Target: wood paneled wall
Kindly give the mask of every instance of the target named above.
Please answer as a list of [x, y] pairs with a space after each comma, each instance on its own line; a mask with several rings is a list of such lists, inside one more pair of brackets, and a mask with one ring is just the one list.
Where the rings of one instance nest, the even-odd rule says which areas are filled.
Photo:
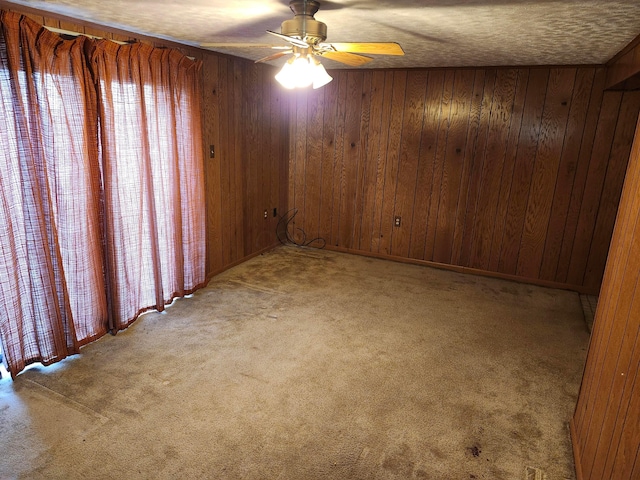
[[[276, 229], [278, 218], [273, 215], [274, 207], [279, 215], [287, 204], [287, 195], [289, 140], [289, 106], [274, 79], [275, 71], [267, 66], [206, 52], [203, 58], [204, 91], [203, 96], [205, 154], [209, 157], [209, 145], [215, 145], [215, 158], [205, 158], [207, 202], [208, 261], [207, 270], [211, 275], [277, 244]], [[268, 218], [263, 217], [266, 209]]]
[[625, 183], [594, 323], [594, 327], [578, 402], [571, 426], [578, 480], [635, 480], [640, 478], [640, 243], [640, 126], [639, 122]]
[[[307, 238], [322, 237], [330, 247], [360, 253], [462, 267], [542, 283], [557, 284], [595, 293], [599, 289], [633, 136], [632, 126], [640, 108], [640, 92], [604, 92], [605, 68], [573, 68], [454, 69], [432, 70], [333, 71], [334, 81], [319, 90], [294, 94], [291, 103], [291, 144], [289, 205], [298, 210], [293, 232], [305, 232]], [[394, 217], [401, 217], [400, 227], [394, 226]]]
[[[68, 19], [43, 16], [32, 8], [8, 8], [0, 1], [0, 7], [22, 13], [43, 25], [120, 41], [139, 41], [159, 47], [177, 48], [185, 54], [202, 60], [202, 101], [204, 157], [206, 197], [207, 255], [206, 273], [210, 276], [278, 244], [275, 231], [277, 220], [273, 215], [273, 209], [277, 208], [279, 214], [287, 205], [287, 194], [289, 142], [289, 108], [282, 90], [273, 79], [274, 71], [270, 67], [239, 59], [148, 37], [140, 37], [117, 30], [105, 30]], [[209, 146], [214, 145], [215, 158], [209, 156]], [[268, 210], [268, 217], [264, 219], [264, 210]]]

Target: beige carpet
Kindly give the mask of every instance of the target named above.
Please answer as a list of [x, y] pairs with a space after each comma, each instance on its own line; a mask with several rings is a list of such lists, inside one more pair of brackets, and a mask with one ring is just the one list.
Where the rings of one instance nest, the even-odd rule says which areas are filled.
[[59, 479], [390, 479], [525, 480], [527, 467], [539, 468], [549, 480], [574, 479], [567, 423], [574, 409], [588, 338], [578, 294], [320, 250], [281, 247], [221, 274], [191, 298], [179, 300], [164, 313], [144, 315], [128, 330], [85, 347], [82, 354], [52, 367], [31, 369], [13, 381], [0, 381], [0, 478]]

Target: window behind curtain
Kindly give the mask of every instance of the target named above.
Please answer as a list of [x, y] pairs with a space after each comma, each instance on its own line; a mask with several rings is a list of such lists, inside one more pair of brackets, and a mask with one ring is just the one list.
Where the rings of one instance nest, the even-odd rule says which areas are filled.
[[93, 57], [98, 77], [102, 151], [107, 219], [107, 244], [112, 290], [114, 329], [124, 328], [142, 311], [151, 308], [160, 310], [175, 297], [190, 293], [205, 282], [204, 176], [202, 158], [198, 73], [200, 65], [173, 50], [153, 48], [144, 44], [124, 45], [103, 41], [98, 43]]
[[92, 83], [84, 58], [84, 40], [64, 41], [47, 31], [38, 36], [40, 26], [18, 15], [2, 12], [0, 19], [0, 223], [0, 325], [6, 362], [13, 375], [32, 362], [52, 363], [78, 351], [79, 346], [105, 333], [107, 313], [103, 268], [100, 207], [100, 177], [96, 139], [97, 121]]
[[[64, 41], [23, 16], [0, 11], [0, 115], [7, 121], [0, 122], [0, 233], [0, 330], [9, 370], [14, 376], [29, 363], [38, 361], [48, 364], [78, 351], [79, 347], [107, 332], [125, 327], [148, 308], [162, 308], [175, 297], [189, 293], [205, 283], [204, 194], [200, 118], [198, 64], [177, 52], [138, 45], [121, 47], [108, 41], [97, 42], [82, 38]], [[103, 126], [98, 137], [98, 117]]]

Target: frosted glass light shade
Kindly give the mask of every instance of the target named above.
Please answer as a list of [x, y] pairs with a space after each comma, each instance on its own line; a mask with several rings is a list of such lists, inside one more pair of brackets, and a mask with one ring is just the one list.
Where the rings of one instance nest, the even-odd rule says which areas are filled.
[[314, 89], [319, 88], [331, 82], [333, 78], [329, 75], [324, 67], [320, 62], [316, 60], [317, 63], [313, 73], [313, 80], [312, 84]]
[[275, 77], [278, 82], [284, 87], [288, 89], [301, 88], [305, 88], [313, 85], [313, 88], [319, 88], [330, 82], [332, 78], [318, 60], [309, 55], [296, 55], [290, 59], [285, 63], [280, 71]]

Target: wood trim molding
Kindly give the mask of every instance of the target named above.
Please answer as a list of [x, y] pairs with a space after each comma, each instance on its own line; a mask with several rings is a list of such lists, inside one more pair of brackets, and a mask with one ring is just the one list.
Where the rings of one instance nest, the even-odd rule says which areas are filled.
[[640, 89], [640, 35], [635, 39], [608, 62], [607, 63], [607, 71], [605, 89], [612, 90], [635, 90]]
[[404, 263], [424, 266], [462, 273], [494, 278], [528, 284], [544, 287], [571, 291], [583, 294], [594, 295], [598, 295], [599, 290], [583, 286], [556, 282], [507, 274], [502, 273], [455, 265], [446, 264], [423, 260], [396, 256], [367, 251], [356, 250], [329, 245], [327, 244], [325, 248], [327, 250], [358, 255]]
[[636, 47], [640, 45], [640, 33], [626, 46], [615, 55], [607, 63], [606, 61], [606, 66], [609, 66], [615, 63], [623, 56]]
[[577, 480], [583, 480], [582, 463], [581, 458], [580, 451], [578, 447], [578, 439], [575, 424], [572, 418], [569, 423], [570, 436], [573, 452], [576, 477]]

